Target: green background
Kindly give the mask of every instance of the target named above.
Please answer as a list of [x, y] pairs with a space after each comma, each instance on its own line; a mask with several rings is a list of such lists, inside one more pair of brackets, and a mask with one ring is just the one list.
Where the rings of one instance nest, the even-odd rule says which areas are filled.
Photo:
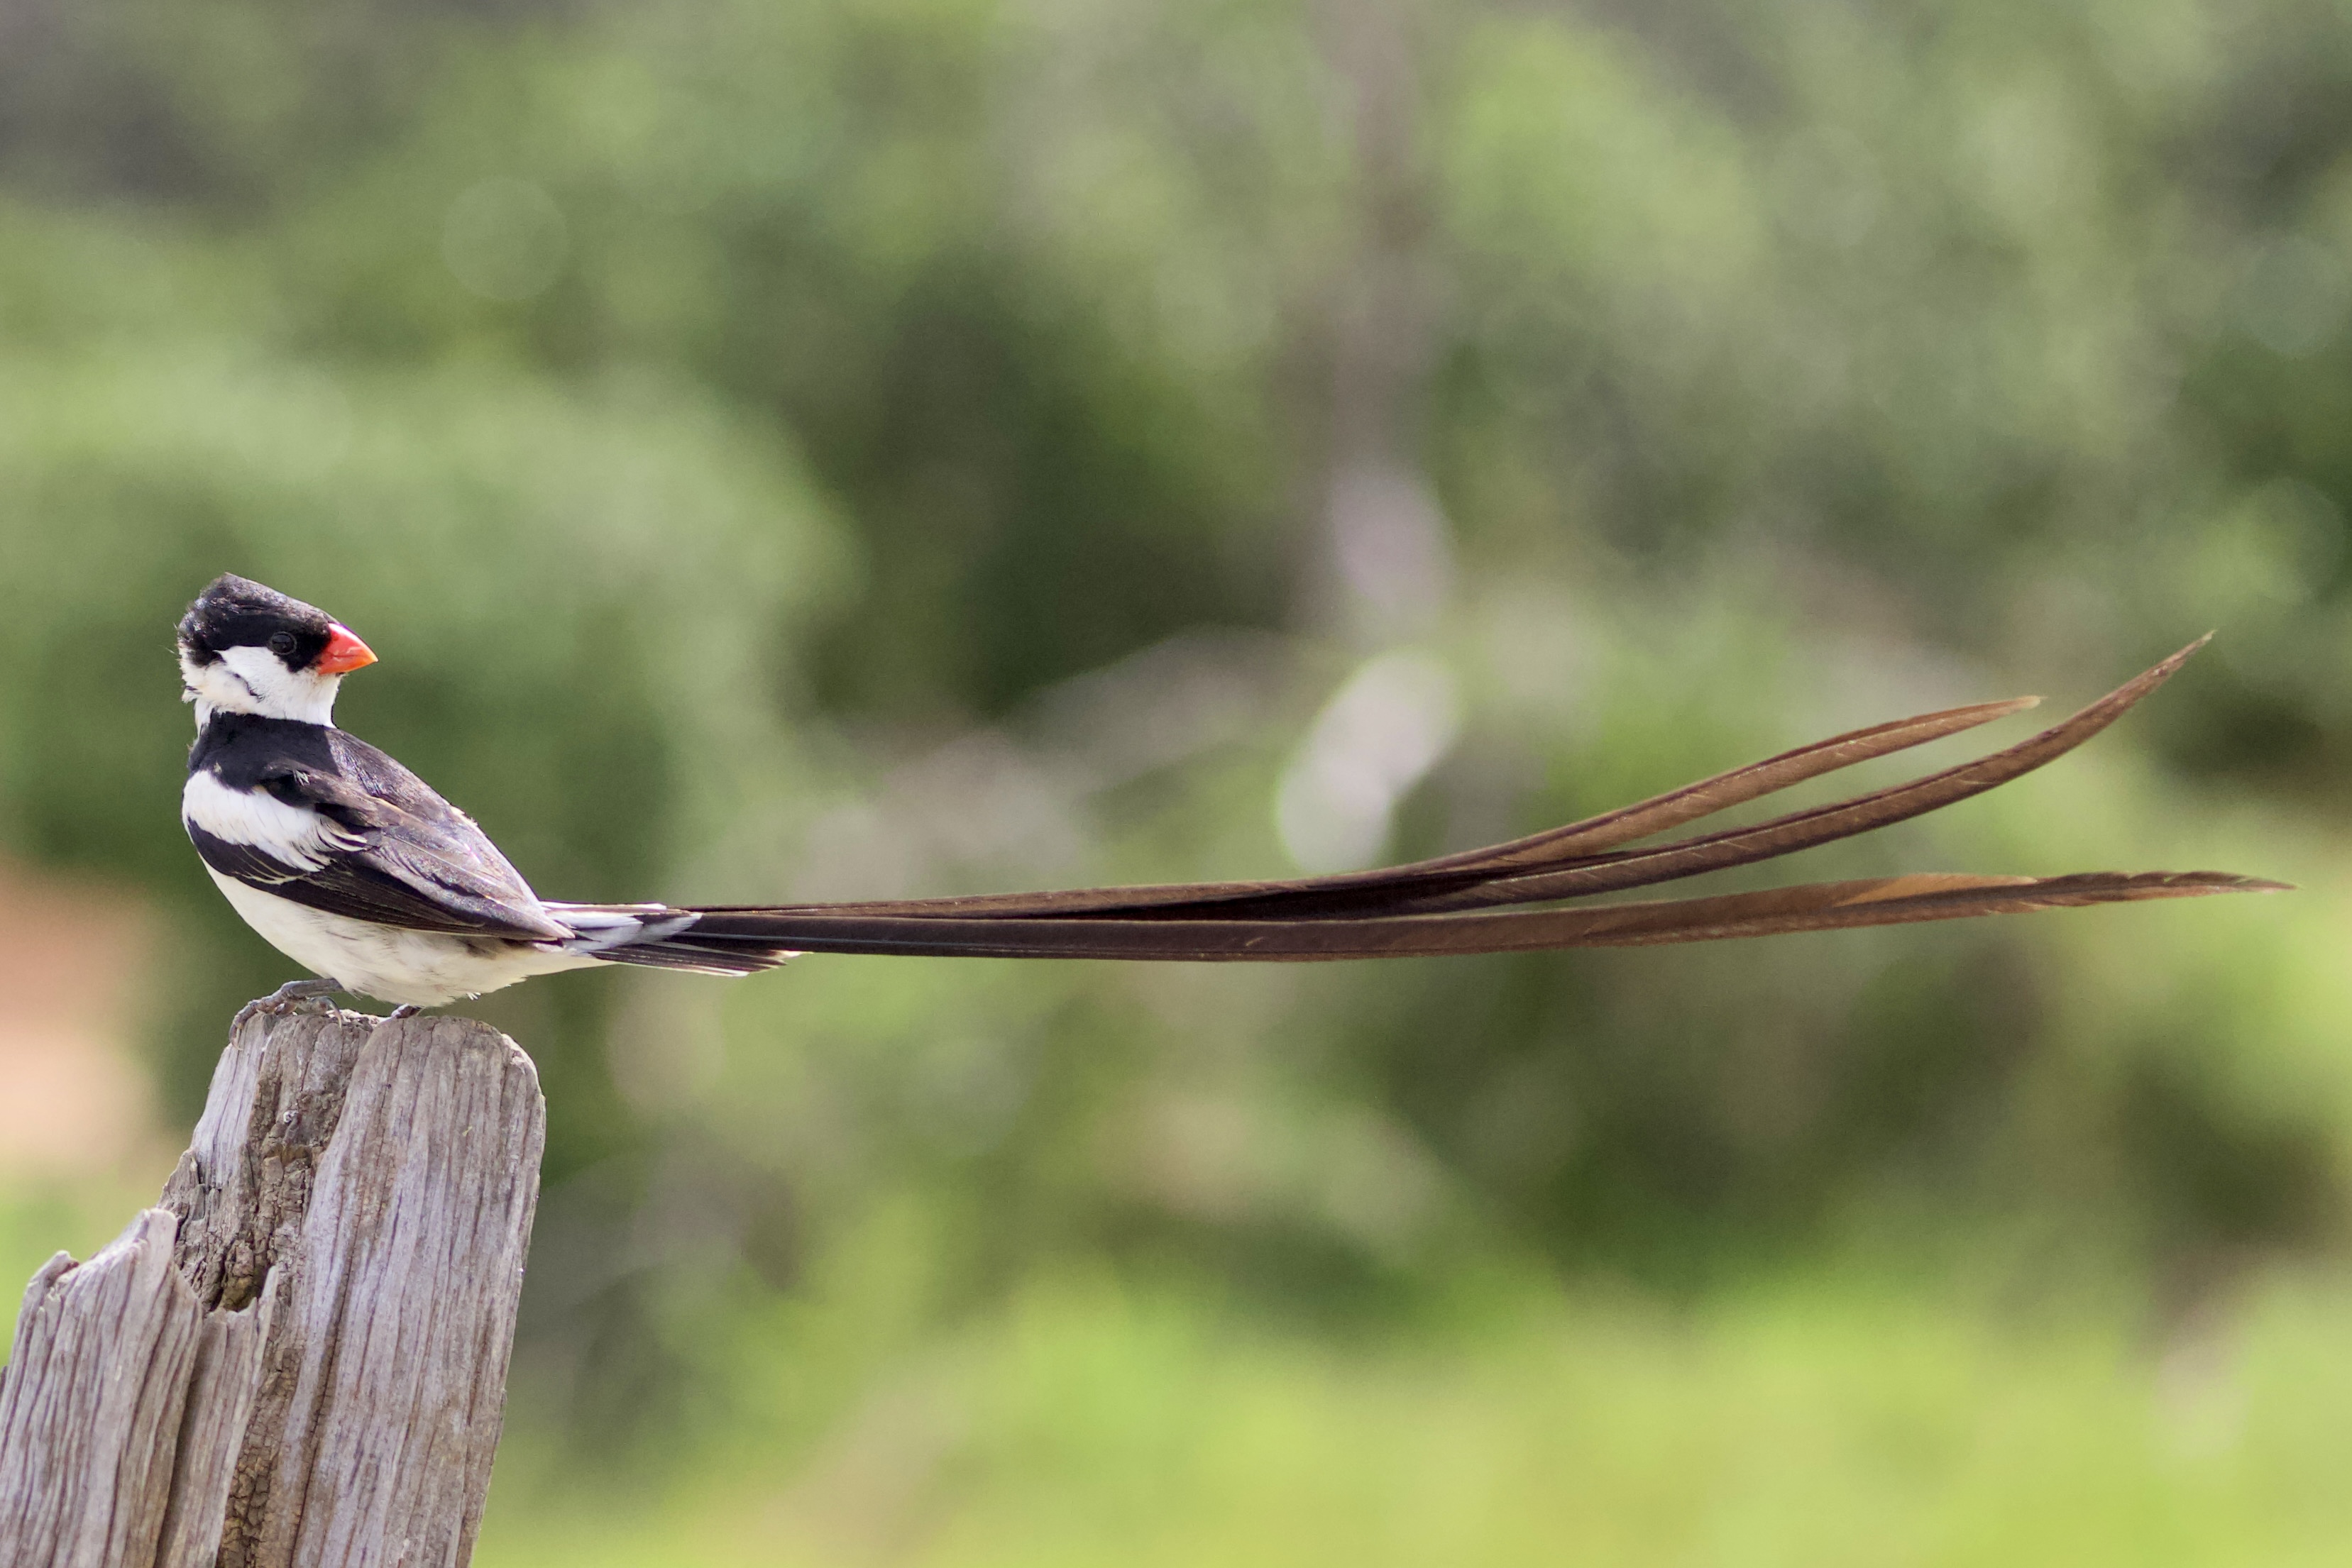
[[[2216, 643], [2141, 713], [2045, 774], [1783, 873], [2222, 868], [2298, 882], [2298, 894], [1697, 948], [1267, 970], [832, 958], [738, 985], [638, 973], [561, 977], [478, 1005], [541, 1063], [551, 1131], [509, 1423], [482, 1563], [2323, 1563], [2352, 1548], [2347, 884], [2352, 744], [2352, 10], [2314, 0], [1541, 4], [1124, 0], [329, 4], [16, 1], [0, 19], [0, 834], [17, 861], [141, 889], [166, 936], [135, 1006], [170, 1117], [191, 1117], [231, 1008], [289, 972], [220, 904], [174, 821], [184, 738], [167, 628], [212, 574], [236, 570], [329, 608], [379, 652], [338, 713], [467, 808], [550, 896], [749, 901], [1255, 875], [1457, 848], [1568, 820], [1843, 727], [2022, 690], [2071, 708], [2210, 629]], [[0, 1195], [0, 1265], [102, 1241], [137, 1194], [31, 1181]]]

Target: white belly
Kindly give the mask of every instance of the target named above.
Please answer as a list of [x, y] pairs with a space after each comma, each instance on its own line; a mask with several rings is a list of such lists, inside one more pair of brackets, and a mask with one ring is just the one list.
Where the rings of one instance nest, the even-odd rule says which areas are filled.
[[531, 977], [591, 966], [599, 961], [592, 956], [554, 951], [526, 942], [406, 931], [319, 911], [250, 886], [207, 868], [217, 887], [246, 922], [270, 944], [316, 975], [334, 980], [341, 988], [394, 1003], [432, 1006], [499, 988]]

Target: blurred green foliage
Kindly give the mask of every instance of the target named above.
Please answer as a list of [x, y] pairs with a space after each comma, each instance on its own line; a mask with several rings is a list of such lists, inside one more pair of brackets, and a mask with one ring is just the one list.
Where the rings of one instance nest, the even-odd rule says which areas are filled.
[[[2000, 1565], [2324, 1563], [2342, 1549], [2339, 1452], [2347, 1437], [2342, 1282], [2265, 1291], [2228, 1345], [2185, 1343], [2148, 1377], [2140, 1349], [2097, 1313], [2001, 1324], [1874, 1280], [1745, 1287], [1678, 1321], [1604, 1295], [1561, 1303], [1486, 1281], [1494, 1320], [1381, 1358], [1287, 1342], [1186, 1299], [1086, 1278], [1039, 1282], [991, 1323], [898, 1370], [794, 1472], [729, 1454], [658, 1500], [489, 1516], [483, 1556], [519, 1564], [1065, 1564], [1774, 1563]], [[510, 1444], [499, 1462], [527, 1475], [547, 1456]]]
[[[1365, 828], [1394, 857], [1530, 831], [1847, 727], [2022, 687], [2071, 705], [2214, 626], [2212, 652], [2092, 752], [1951, 815], [1812, 856], [1805, 873], [2213, 865], [2305, 882], [2299, 896], [1706, 948], [1264, 972], [828, 959], [735, 988], [650, 975], [563, 977], [481, 1004], [542, 1063], [552, 1142], [518, 1372], [518, 1431], [581, 1464], [742, 1442], [786, 1465], [957, 1325], [1020, 1324], [1024, 1282], [1097, 1268], [1160, 1281], [1197, 1321], [1408, 1338], [1487, 1276], [1611, 1279], [1686, 1301], [1851, 1254], [1995, 1270], [2013, 1297], [2144, 1286], [2159, 1337], [2229, 1300], [2253, 1266], [2339, 1248], [2352, 1178], [2340, 878], [2352, 693], [2343, 507], [2352, 492], [2352, 45], [2336, 9], [2291, 2], [1486, 5], [1462, 0], [436, 4], [16, 0], [0, 24], [0, 838], [15, 854], [149, 888], [172, 922], [152, 1031], [175, 1107], [196, 1103], [226, 1010], [286, 971], [216, 901], [173, 821], [182, 739], [167, 627], [203, 580], [233, 569], [331, 608], [382, 653], [340, 713], [466, 805], [551, 895], [721, 901], [1271, 873], [1286, 865], [1276, 801], [1309, 775], [1335, 693], [1423, 691], [1387, 715], [1437, 760]], [[1262, 1416], [1276, 1448], [1439, 1406], [1314, 1387]], [[1250, 1371], [1188, 1350], [1168, 1385]], [[2057, 1381], [2116, 1398], [2079, 1345]], [[1990, 1481], [1952, 1509], [2028, 1507]]]

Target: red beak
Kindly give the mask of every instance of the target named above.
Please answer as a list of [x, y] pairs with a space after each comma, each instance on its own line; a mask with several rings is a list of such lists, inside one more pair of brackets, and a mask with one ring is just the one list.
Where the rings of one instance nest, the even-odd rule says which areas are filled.
[[359, 638], [339, 623], [331, 627], [330, 640], [325, 649], [313, 663], [312, 669], [322, 674], [339, 675], [377, 662], [377, 656]]

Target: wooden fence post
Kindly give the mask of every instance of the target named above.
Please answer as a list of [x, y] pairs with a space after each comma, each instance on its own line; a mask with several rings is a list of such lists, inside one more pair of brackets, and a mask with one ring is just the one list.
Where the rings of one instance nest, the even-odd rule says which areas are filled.
[[532, 1063], [510, 1040], [471, 1019], [305, 1013], [247, 1018], [221, 1060], [192, 1144], [153, 1207], [87, 1263], [57, 1255], [28, 1286], [0, 1392], [0, 1568], [455, 1568], [470, 1559], [500, 1426], [515, 1313], [537, 1194], [545, 1113]]

